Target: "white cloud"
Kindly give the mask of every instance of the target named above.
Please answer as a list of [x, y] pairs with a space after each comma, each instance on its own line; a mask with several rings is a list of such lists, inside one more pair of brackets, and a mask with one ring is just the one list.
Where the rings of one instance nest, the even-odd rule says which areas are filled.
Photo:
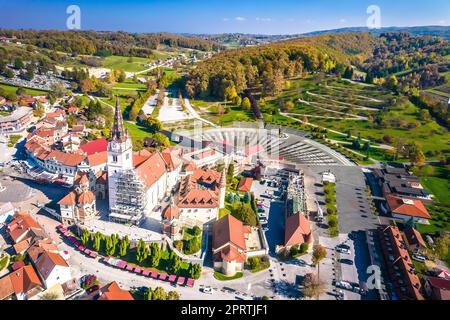
[[244, 21], [247, 19], [245, 17], [241, 17], [239, 16], [234, 18], [236, 19], [234, 20], [239, 21]]
[[257, 21], [265, 22], [269, 22], [273, 20], [270, 18], [257, 17], [256, 20]]
[[341, 23], [346, 23], [347, 21], [347, 20], [343, 18], [338, 21]]
[[439, 19], [438, 24], [443, 25], [447, 25], [447, 21], [443, 19], [444, 20], [440, 20]]
[[229, 21], [229, 18], [226, 18], [226, 17], [222, 19], [222, 21], [226, 21], [224, 22]]

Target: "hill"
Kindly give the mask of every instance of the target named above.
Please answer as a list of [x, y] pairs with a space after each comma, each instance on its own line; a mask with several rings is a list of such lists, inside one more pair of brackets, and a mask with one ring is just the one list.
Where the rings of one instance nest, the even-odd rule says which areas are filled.
[[220, 45], [207, 40], [182, 36], [168, 33], [156, 33], [152, 34], [142, 33], [114, 32], [80, 31], [38, 30], [10, 30], [0, 29], [0, 36], [9, 37], [15, 36], [21, 42], [25, 44], [30, 44], [42, 48], [74, 54], [107, 56], [109, 55], [128, 56], [147, 57], [152, 54], [152, 50], [156, 50], [160, 46], [178, 47], [206, 51], [221, 49]]

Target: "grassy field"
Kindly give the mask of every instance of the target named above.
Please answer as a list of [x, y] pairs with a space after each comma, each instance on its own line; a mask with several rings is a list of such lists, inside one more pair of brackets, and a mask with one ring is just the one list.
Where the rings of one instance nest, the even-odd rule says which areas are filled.
[[149, 63], [151, 60], [147, 58], [133, 57], [132, 56], [133, 62], [127, 62], [131, 57], [117, 56], [110, 56], [105, 58], [105, 61], [103, 62], [103, 66], [110, 69], [123, 70], [127, 72], [137, 72], [142, 71], [146, 69], [145, 64]]
[[[14, 95], [19, 87], [6, 84], [0, 83], [0, 92], [1, 92], [3, 88], [5, 96], [6, 95], [12, 93], [14, 93]], [[49, 93], [46, 91], [41, 90], [24, 88], [27, 95], [34, 95], [32, 96], [41, 95], [46, 95]]]
[[432, 217], [428, 225], [423, 224], [419, 224], [418, 226], [421, 233], [433, 234], [437, 232], [444, 231], [450, 231], [450, 208], [442, 206], [434, 206], [427, 206], [428, 211]]
[[424, 188], [435, 196], [435, 200], [441, 203], [445, 204], [450, 205], [450, 168], [443, 166], [435, 166], [434, 173], [428, 176], [421, 176], [420, 181]]
[[140, 83], [132, 82], [134, 81], [130, 78], [127, 78], [125, 82], [121, 83], [118, 83], [114, 84], [113, 88], [127, 88], [135, 90], [136, 89], [141, 89], [146, 90], [147, 86], [145, 83]]

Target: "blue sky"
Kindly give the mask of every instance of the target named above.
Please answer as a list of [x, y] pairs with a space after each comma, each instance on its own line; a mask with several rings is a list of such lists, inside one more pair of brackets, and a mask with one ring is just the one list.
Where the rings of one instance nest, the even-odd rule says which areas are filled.
[[353, 26], [365, 26], [368, 15], [366, 11], [368, 6], [374, 4], [381, 8], [381, 22], [384, 26], [450, 25], [450, 0], [314, 0], [279, 0], [275, 1], [235, 0], [201, 0], [195, 1], [183, 0], [159, 1], [147, 0], [109, 1], [79, 0], [62, 1], [38, 0], [0, 0], [0, 28], [66, 29], [66, 8], [73, 3], [81, 8], [81, 29], [141, 32], [214, 33], [235, 32], [269, 34], [291, 34]]

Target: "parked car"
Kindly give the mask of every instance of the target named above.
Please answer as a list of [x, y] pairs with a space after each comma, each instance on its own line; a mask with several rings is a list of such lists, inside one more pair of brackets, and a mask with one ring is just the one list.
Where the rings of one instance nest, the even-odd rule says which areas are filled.
[[259, 208], [257, 209], [258, 213], [264, 213], [265, 211], [265, 209], [261, 208]]
[[264, 232], [270, 231], [269, 230], [269, 228], [267, 227], [265, 227], [261, 230]]
[[214, 292], [214, 290], [210, 287], [204, 287], [202, 291], [202, 292], [206, 294], [211, 294], [211, 296]]
[[414, 255], [412, 258], [412, 259], [420, 262], [424, 262], [426, 261], [426, 257], [425, 257], [421, 255]]
[[341, 246], [337, 246], [336, 249], [337, 252], [344, 254], [350, 254], [351, 252], [350, 250]]
[[260, 223], [263, 225], [268, 223], [267, 219], [263, 218], [260, 218]]
[[353, 265], [354, 264], [352, 260], [348, 259], [341, 259], [339, 260], [341, 264]]
[[154, 212], [161, 212], [162, 206], [158, 205], [159, 206], [155, 207]]

